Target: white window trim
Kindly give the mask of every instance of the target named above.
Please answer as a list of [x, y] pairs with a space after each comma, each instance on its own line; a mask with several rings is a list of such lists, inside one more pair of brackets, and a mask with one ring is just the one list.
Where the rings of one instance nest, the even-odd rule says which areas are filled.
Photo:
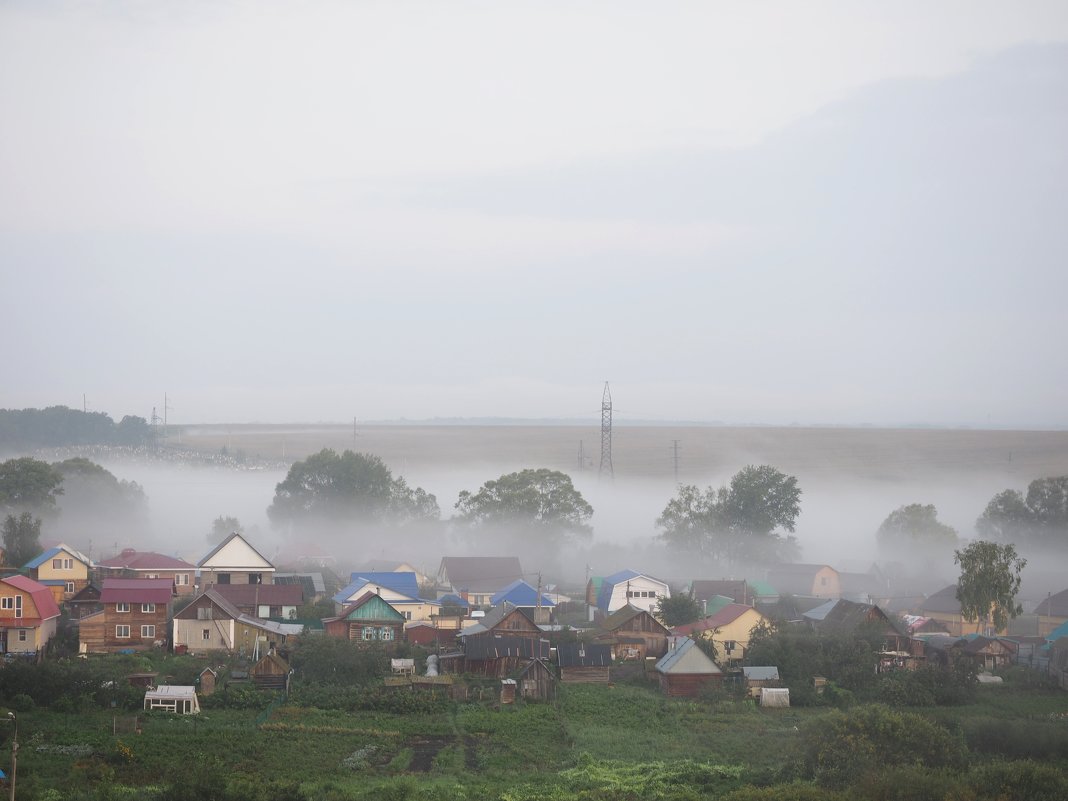
[[141, 626], [141, 638], [155, 638], [155, 625], [145, 624]]
[[118, 602], [115, 604], [116, 608], [116, 613], [130, 613], [130, 606], [129, 602]]
[[148, 614], [155, 613], [155, 603], [141, 603], [141, 613]]
[[[116, 625], [115, 630], [115, 634], [116, 638], [123, 639], [128, 639], [131, 637], [130, 630], [130, 626], [126, 624], [122, 624], [120, 625]], [[125, 633], [122, 632], [125, 630]]]

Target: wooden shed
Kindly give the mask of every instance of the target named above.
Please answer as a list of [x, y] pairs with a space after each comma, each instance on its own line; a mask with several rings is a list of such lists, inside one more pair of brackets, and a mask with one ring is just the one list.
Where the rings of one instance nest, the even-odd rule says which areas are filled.
[[215, 690], [217, 678], [216, 672], [211, 667], [205, 667], [201, 672], [199, 676], [200, 682], [200, 693], [206, 696], [213, 694]]
[[523, 699], [546, 700], [551, 700], [555, 697], [557, 680], [552, 668], [545, 659], [535, 658], [519, 671], [516, 677], [520, 694]]
[[612, 663], [611, 647], [603, 644], [589, 644], [580, 642], [561, 644], [557, 649], [557, 659], [562, 683], [595, 683], [606, 684], [610, 682], [610, 671]]
[[290, 667], [286, 661], [275, 652], [271, 652], [259, 660], [249, 671], [251, 679], [258, 689], [279, 690], [286, 690], [288, 686]]
[[663, 657], [657, 662], [655, 668], [659, 675], [661, 689], [666, 695], [674, 697], [696, 697], [705, 686], [714, 683], [722, 683], [723, 671], [698, 647], [696, 642], [688, 638], [681, 640]]

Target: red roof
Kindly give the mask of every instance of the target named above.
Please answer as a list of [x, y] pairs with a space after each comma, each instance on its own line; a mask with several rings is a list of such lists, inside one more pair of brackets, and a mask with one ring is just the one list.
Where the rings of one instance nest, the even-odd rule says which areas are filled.
[[121, 602], [168, 604], [174, 593], [174, 587], [171, 579], [105, 579], [100, 598], [102, 604]]
[[680, 635], [688, 635], [695, 632], [712, 630], [728, 624], [755, 607], [734, 603], [726, 605], [714, 614], [692, 623], [674, 627], [673, 632]]
[[19, 575], [14, 575], [1, 580], [15, 587], [30, 594], [38, 611], [39, 618], [23, 618], [24, 622], [31, 625], [36, 621], [43, 621], [59, 616], [60, 612], [51, 592], [47, 587], [25, 576]]
[[142, 571], [163, 570], [185, 570], [194, 571], [196, 566], [177, 558], [153, 552], [141, 552], [130, 549], [126, 549], [118, 555], [102, 561], [98, 562], [99, 566], [111, 568], [119, 568]]

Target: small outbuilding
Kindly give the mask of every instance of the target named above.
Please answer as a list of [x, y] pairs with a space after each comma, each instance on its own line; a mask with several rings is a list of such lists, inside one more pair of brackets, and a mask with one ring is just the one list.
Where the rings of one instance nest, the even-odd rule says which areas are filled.
[[217, 674], [211, 667], [205, 667], [201, 672], [199, 676], [200, 682], [200, 692], [206, 696], [214, 693], [217, 679]]
[[580, 642], [561, 644], [556, 651], [560, 673], [560, 680], [565, 683], [597, 683], [606, 684], [610, 682], [610, 670], [612, 663], [611, 646], [603, 644], [589, 644]]
[[290, 665], [280, 656], [274, 652], [270, 652], [258, 661], [249, 671], [251, 679], [258, 689], [277, 690], [287, 690], [289, 685]]
[[790, 706], [789, 692], [789, 688], [776, 688], [764, 687], [760, 689], [760, 705], [763, 707], [773, 707], [786, 708]]
[[748, 695], [753, 698], [761, 698], [761, 689], [771, 687], [778, 687], [780, 679], [777, 667], [771, 666], [747, 666], [742, 669]]
[[144, 710], [162, 710], [180, 714], [198, 714], [200, 709], [196, 692], [194, 686], [174, 685], [161, 685], [146, 692], [144, 703]]
[[721, 684], [723, 680], [723, 671], [698, 646], [694, 640], [687, 638], [676, 641], [675, 645], [656, 664], [655, 669], [659, 675], [661, 689], [664, 694], [674, 697], [696, 697], [704, 687], [713, 684]]
[[555, 697], [557, 680], [549, 663], [545, 659], [534, 658], [517, 673], [517, 680], [520, 694], [524, 699], [551, 700]]

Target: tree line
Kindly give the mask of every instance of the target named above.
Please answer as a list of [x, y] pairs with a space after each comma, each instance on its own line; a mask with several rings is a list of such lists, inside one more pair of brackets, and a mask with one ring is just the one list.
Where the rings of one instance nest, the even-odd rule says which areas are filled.
[[63, 406], [53, 406], [42, 409], [0, 409], [0, 448], [16, 449], [92, 445], [140, 446], [152, 441], [152, 430], [145, 418], [126, 415], [117, 424], [107, 413], [82, 411]]

